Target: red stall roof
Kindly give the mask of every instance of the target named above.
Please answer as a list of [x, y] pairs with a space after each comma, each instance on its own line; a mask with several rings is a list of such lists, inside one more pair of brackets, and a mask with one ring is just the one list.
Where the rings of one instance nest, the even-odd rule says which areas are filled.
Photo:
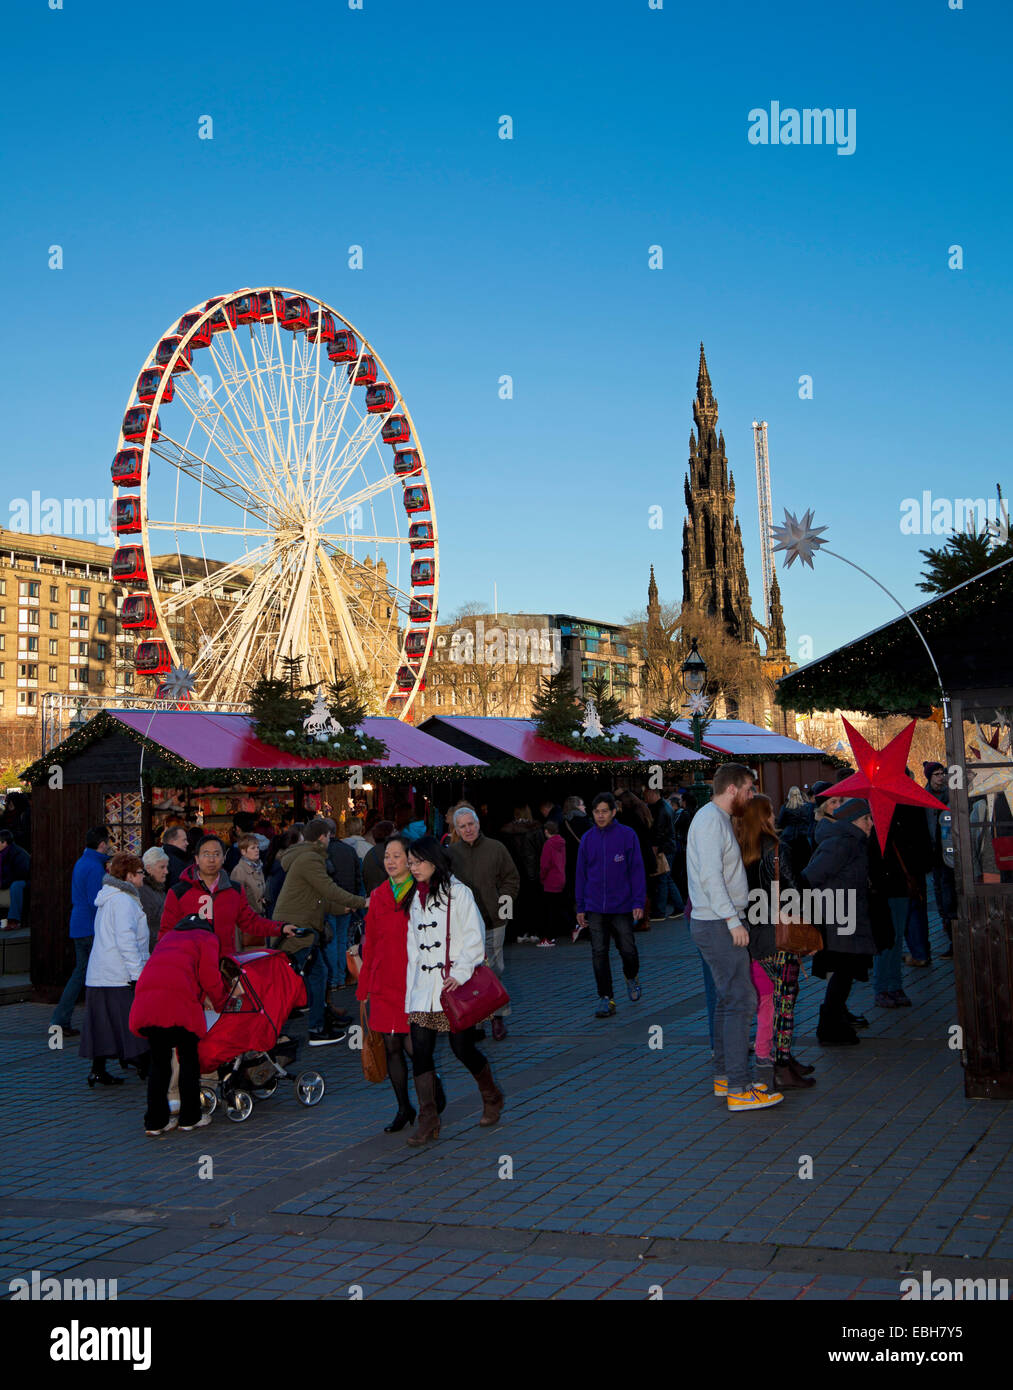
[[[108, 716], [198, 768], [271, 769], [348, 768], [355, 760], [305, 759], [259, 740], [252, 731], [252, 719], [249, 715], [191, 710], [154, 712], [131, 710], [109, 710]], [[363, 761], [363, 765], [382, 767], [418, 767], [439, 766], [484, 767], [482, 760], [457, 750], [413, 726], [389, 717], [368, 717], [362, 720], [362, 732], [383, 741], [389, 751], [384, 759]]]
[[[536, 734], [534, 720], [523, 718], [436, 715], [423, 722], [422, 730], [430, 730], [439, 738], [441, 725], [454, 730], [504, 755], [529, 763], [584, 763], [595, 764], [610, 761], [608, 755], [579, 751]], [[669, 761], [689, 763], [696, 761], [707, 761], [706, 757], [664, 739], [629, 722], [618, 725], [618, 732], [632, 735], [640, 745], [639, 761]]]
[[[806, 745], [774, 731], [742, 721], [713, 719], [708, 723], [701, 741], [702, 748], [726, 754], [755, 758], [795, 756], [800, 759], [814, 757], [826, 759], [828, 755], [825, 750]], [[691, 746], [694, 738], [689, 720], [678, 720], [671, 727], [671, 733], [681, 740], [686, 739]], [[646, 718], [645, 722], [663, 732], [665, 726], [656, 720]]]

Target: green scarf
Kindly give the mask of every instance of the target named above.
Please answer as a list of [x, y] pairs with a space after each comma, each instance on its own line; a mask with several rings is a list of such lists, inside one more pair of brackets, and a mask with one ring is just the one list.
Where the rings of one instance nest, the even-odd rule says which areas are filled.
[[410, 873], [404, 880], [399, 883], [391, 877], [389, 881], [396, 905], [400, 906], [403, 902], [409, 891], [414, 881]]

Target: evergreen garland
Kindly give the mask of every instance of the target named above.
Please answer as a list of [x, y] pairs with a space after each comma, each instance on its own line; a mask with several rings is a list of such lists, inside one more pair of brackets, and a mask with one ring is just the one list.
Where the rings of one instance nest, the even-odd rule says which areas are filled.
[[365, 714], [365, 704], [356, 685], [347, 679], [338, 679], [328, 686], [327, 712], [343, 726], [343, 733], [321, 737], [305, 732], [304, 723], [314, 706], [308, 695], [315, 687], [302, 684], [302, 657], [281, 657], [282, 677], [274, 677], [264, 674], [250, 686], [248, 698], [257, 738], [288, 753], [312, 760], [324, 758], [340, 761], [374, 762], [387, 756], [387, 746], [380, 740], [360, 732], [359, 726]]
[[[583, 710], [568, 671], [564, 668], [549, 677], [539, 688], [532, 702], [536, 731], [540, 736], [576, 751], [596, 754], [612, 760], [637, 760], [640, 751], [638, 741], [630, 735], [609, 733], [612, 728], [627, 717], [619, 702], [607, 694], [604, 701], [605, 711], [599, 705], [598, 710], [604, 732], [603, 736], [589, 738], [582, 734]], [[588, 686], [590, 691], [596, 682], [589, 681]]]

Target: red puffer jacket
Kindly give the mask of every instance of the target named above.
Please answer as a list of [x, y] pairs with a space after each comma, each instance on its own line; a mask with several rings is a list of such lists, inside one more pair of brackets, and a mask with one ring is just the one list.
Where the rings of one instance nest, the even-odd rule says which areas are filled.
[[160, 937], [136, 984], [134, 998], [129, 1017], [129, 1027], [134, 1034], [143, 1035], [143, 1029], [154, 1027], [165, 1028], [181, 1027], [202, 1038], [206, 1032], [203, 999], [206, 995], [215, 1011], [221, 1012], [229, 992], [219, 971], [219, 946], [211, 922], [182, 926]]
[[220, 954], [230, 954], [242, 947], [241, 933], [260, 939], [281, 935], [283, 924], [258, 915], [250, 908], [245, 895], [222, 870], [214, 890], [209, 890], [199, 878], [195, 866], [190, 866], [168, 891], [162, 913], [159, 935], [159, 942], [184, 917], [195, 914], [210, 922], [219, 941]]
[[374, 1032], [409, 1033], [409, 1023], [405, 1009], [407, 989], [407, 942], [408, 924], [407, 913], [396, 905], [389, 880], [385, 880], [370, 896], [361, 951], [362, 963], [356, 995], [359, 1001], [369, 1000], [369, 1025]]

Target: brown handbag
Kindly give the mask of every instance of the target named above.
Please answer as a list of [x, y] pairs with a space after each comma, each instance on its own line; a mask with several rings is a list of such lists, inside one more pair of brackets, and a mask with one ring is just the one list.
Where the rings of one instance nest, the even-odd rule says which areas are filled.
[[360, 1003], [360, 1022], [362, 1033], [362, 1041], [361, 1058], [363, 1074], [366, 1081], [374, 1084], [381, 1083], [387, 1079], [388, 1072], [385, 1046], [381, 1035], [372, 1031], [369, 1026], [365, 1003]]
[[[777, 950], [802, 956], [812, 956], [824, 948], [823, 936], [815, 926], [802, 922], [793, 922], [784, 917], [779, 910], [775, 930], [775, 944]], [[779, 845], [775, 848], [774, 865], [774, 882], [780, 885], [779, 862]]]

